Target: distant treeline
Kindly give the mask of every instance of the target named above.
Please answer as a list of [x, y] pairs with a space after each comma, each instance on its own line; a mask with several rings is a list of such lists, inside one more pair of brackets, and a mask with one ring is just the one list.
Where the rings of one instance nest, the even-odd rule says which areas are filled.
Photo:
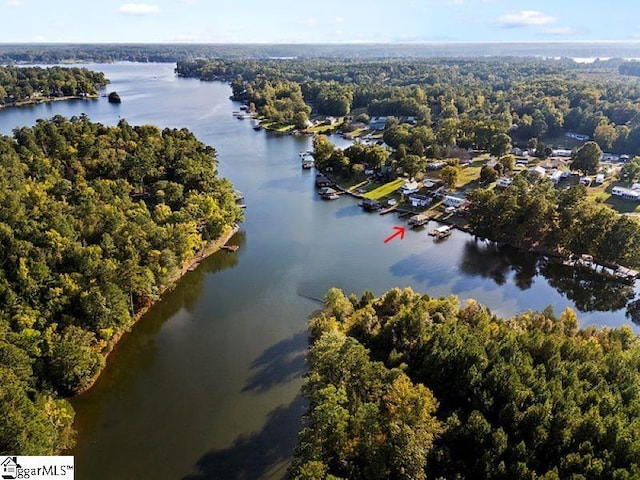
[[150, 62], [172, 62], [192, 58], [324, 58], [347, 59], [448, 57], [533, 57], [556, 58], [617, 58], [611, 61], [621, 63], [623, 58], [634, 58], [637, 54], [637, 44], [633, 42], [601, 43], [542, 43], [444, 43], [378, 44], [181, 44], [17, 44], [0, 46], [0, 62], [55, 63], [71, 61], [82, 62], [102, 62], [125, 61]]
[[376, 298], [369, 292], [359, 298], [331, 288], [326, 297], [324, 311], [315, 315], [309, 324], [313, 343], [308, 357], [309, 369], [303, 391], [310, 404], [288, 476], [293, 479], [374, 479], [419, 480], [429, 478], [464, 479], [631, 479], [640, 477], [640, 341], [628, 326], [612, 329], [578, 329], [578, 318], [569, 308], [557, 317], [552, 310], [522, 313], [504, 321], [471, 299], [462, 307], [456, 297], [436, 298], [396, 288]]
[[[617, 62], [598, 62], [591, 64], [579, 64], [567, 59], [555, 60], [517, 58], [433, 59], [332, 60], [328, 59], [227, 59], [182, 61], [177, 64], [178, 75], [209, 80], [231, 81], [235, 97], [254, 103], [260, 113], [271, 120], [284, 121], [305, 113], [305, 107], [298, 102], [299, 95], [315, 114], [337, 116], [363, 112], [373, 116], [414, 117], [418, 124], [433, 131], [434, 143], [422, 147], [436, 150], [452, 146], [500, 151], [508, 147], [506, 135], [524, 147], [533, 139], [541, 152], [546, 139], [562, 146], [563, 133], [572, 132], [592, 137], [604, 151], [640, 154], [640, 80], [619, 76]], [[272, 109], [279, 100], [282, 108]]]
[[96, 96], [99, 88], [103, 87], [110, 82], [102, 72], [96, 72], [83, 68], [72, 68], [52, 67], [48, 68], [30, 67], [0, 66], [0, 106], [4, 105], [33, 100], [72, 96]]
[[123, 120], [113, 128], [89, 121], [85, 116], [68, 119], [57, 116], [50, 120], [40, 120], [35, 126], [15, 128], [13, 138], [0, 135], [0, 413], [0, 454], [47, 455], [72, 445], [73, 408], [59, 397], [84, 388], [104, 365], [104, 354], [112, 342], [131, 325], [132, 316], [157, 299], [164, 285], [176, 278], [186, 260], [241, 219], [230, 182], [216, 175], [215, 151], [197, 140], [187, 129], [159, 129], [153, 126], [132, 127]]

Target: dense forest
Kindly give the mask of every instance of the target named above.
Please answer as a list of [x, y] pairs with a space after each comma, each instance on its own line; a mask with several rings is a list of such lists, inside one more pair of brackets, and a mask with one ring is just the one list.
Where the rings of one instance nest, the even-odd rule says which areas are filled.
[[99, 88], [103, 87], [109, 83], [103, 73], [91, 71], [85, 68], [74, 68], [52, 67], [47, 68], [33, 67], [0, 66], [0, 106], [33, 100], [42, 100], [61, 97], [79, 96], [77, 97], [96, 96]]
[[359, 299], [332, 288], [325, 297], [325, 309], [310, 320], [312, 341], [307, 378], [303, 390], [310, 404], [288, 476], [298, 479], [347, 478], [351, 479], [494, 478], [535, 478], [632, 479], [640, 475], [640, 343], [627, 325], [616, 329], [579, 329], [576, 315], [569, 308], [557, 317], [552, 310], [523, 313], [507, 320], [497, 318], [487, 308], [471, 300], [462, 307], [456, 297], [435, 298], [396, 288], [375, 299], [370, 292]]
[[533, 138], [538, 142], [563, 143], [558, 138], [569, 132], [593, 138], [605, 152], [640, 154], [640, 79], [618, 73], [626, 71], [619, 61], [579, 64], [568, 59], [552, 60], [519, 58], [397, 59], [379, 60], [279, 59], [202, 59], [178, 62], [177, 71], [180, 76], [231, 81], [235, 97], [255, 104], [260, 114], [271, 120], [275, 109], [281, 115], [274, 120], [283, 121], [306, 113], [297, 99], [300, 93], [314, 115], [344, 116], [353, 112], [376, 116], [412, 117], [420, 126], [430, 129], [430, 144], [421, 146], [435, 150], [453, 146], [495, 151], [500, 154], [512, 143], [527, 147]]
[[15, 128], [13, 138], [0, 136], [0, 384], [0, 451], [4, 454], [47, 455], [71, 445], [73, 410], [62, 397], [86, 386], [104, 365], [104, 354], [111, 342], [130, 326], [134, 315], [158, 298], [163, 286], [175, 279], [184, 262], [210, 241], [229, 231], [242, 217], [229, 181], [216, 176], [215, 150], [202, 144], [187, 129], [159, 129], [153, 126], [132, 127], [122, 120], [114, 128], [91, 122], [84, 116], [67, 119], [57, 116], [50, 120], [39, 120], [34, 127]]

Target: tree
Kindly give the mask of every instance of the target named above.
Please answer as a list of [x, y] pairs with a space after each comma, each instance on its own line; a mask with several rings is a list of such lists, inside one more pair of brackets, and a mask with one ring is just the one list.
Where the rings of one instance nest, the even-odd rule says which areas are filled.
[[595, 173], [602, 157], [602, 151], [596, 142], [591, 141], [587, 142], [574, 153], [572, 157], [571, 169], [583, 171], [583, 173]]
[[323, 169], [326, 165], [329, 159], [334, 152], [335, 148], [333, 144], [323, 135], [316, 135], [313, 139], [313, 154], [315, 162], [318, 168]]
[[489, 148], [489, 152], [493, 155], [499, 156], [504, 155], [511, 149], [511, 137], [505, 133], [499, 133], [491, 138]]
[[596, 127], [594, 131], [593, 136], [594, 141], [598, 143], [600, 147], [604, 150], [609, 151], [611, 150], [617, 138], [617, 132], [615, 127], [616, 126], [608, 123], [601, 123]]
[[458, 180], [460, 175], [460, 168], [453, 166], [445, 166], [440, 172], [440, 177], [443, 181], [449, 188], [453, 188]]
[[496, 181], [498, 177], [498, 172], [493, 168], [486, 165], [481, 168], [480, 175], [480, 181], [484, 184], [491, 183]]
[[398, 166], [406, 173], [411, 177], [409, 178], [414, 178], [416, 174], [422, 171], [426, 168], [427, 162], [425, 158], [417, 156], [418, 155], [409, 154], [398, 160]]
[[499, 163], [503, 166], [505, 171], [511, 171], [514, 169], [515, 165], [515, 156], [513, 155], [505, 155], [499, 159]]
[[620, 179], [624, 181], [629, 183], [633, 183], [640, 174], [640, 159], [634, 157], [634, 159], [626, 163], [621, 167], [620, 174]]

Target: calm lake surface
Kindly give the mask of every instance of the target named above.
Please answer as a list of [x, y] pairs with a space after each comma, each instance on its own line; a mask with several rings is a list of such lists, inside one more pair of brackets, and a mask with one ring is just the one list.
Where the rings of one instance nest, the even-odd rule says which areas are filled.
[[244, 192], [248, 206], [242, 230], [231, 242], [241, 245], [238, 254], [221, 252], [210, 257], [151, 310], [117, 346], [102, 377], [90, 392], [72, 400], [77, 413], [78, 444], [75, 451], [77, 479], [238, 479], [281, 478], [294, 445], [304, 403], [299, 396], [307, 344], [305, 326], [308, 316], [321, 305], [310, 298], [320, 298], [333, 285], [360, 295], [366, 288], [377, 294], [397, 285], [435, 296], [452, 294], [479, 300], [501, 316], [552, 305], [558, 314], [568, 306], [578, 310], [581, 324], [615, 326], [627, 323], [638, 329], [626, 316], [626, 306], [637, 294], [632, 287], [613, 284], [546, 263], [537, 257], [493, 247], [457, 231], [445, 242], [437, 243], [423, 231], [408, 231], [404, 241], [382, 242], [402, 222], [392, 215], [363, 214], [354, 199], [343, 197], [333, 202], [320, 201], [313, 188], [314, 173], [301, 170], [297, 152], [311, 148], [310, 137], [274, 136], [252, 130], [250, 120], [236, 120], [231, 113], [240, 107], [229, 100], [229, 85], [174, 78], [173, 64], [118, 64], [86, 66], [104, 72], [113, 81], [106, 91], [117, 90], [124, 103], [112, 106], [107, 100], [56, 102], [30, 107], [0, 111], [0, 132], [8, 135], [15, 126], [34, 124], [37, 118], [86, 114], [93, 120], [113, 125], [124, 117], [129, 123], [190, 128], [202, 141], [218, 149], [219, 171]]

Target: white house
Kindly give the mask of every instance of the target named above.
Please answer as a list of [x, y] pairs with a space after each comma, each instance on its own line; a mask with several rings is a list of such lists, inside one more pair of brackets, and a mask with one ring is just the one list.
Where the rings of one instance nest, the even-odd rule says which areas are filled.
[[554, 184], [558, 184], [563, 177], [564, 179], [564, 172], [560, 170], [556, 170], [549, 177]]
[[508, 177], [500, 177], [496, 182], [496, 186], [500, 187], [505, 188], [511, 185], [513, 181], [512, 178]]
[[457, 208], [461, 207], [467, 200], [463, 198], [457, 197], [450, 195], [446, 195], [443, 200], [443, 204], [448, 207], [452, 207]]
[[425, 207], [431, 204], [434, 198], [424, 195], [415, 193], [408, 196], [408, 200], [412, 207]]
[[600, 185], [604, 183], [605, 176], [603, 175], [605, 174], [597, 174], [595, 177], [595, 184]]
[[572, 155], [572, 150], [564, 149], [556, 149], [552, 150], [552, 156], [561, 157], [571, 157]]
[[544, 177], [546, 173], [546, 170], [540, 166], [535, 166], [528, 169], [529, 174], [530, 173], [538, 176], [539, 177]]
[[419, 188], [419, 186], [417, 182], [413, 181], [414, 182], [407, 182], [400, 188], [400, 192], [404, 195], [408, 195], [416, 192]]
[[625, 199], [632, 200], [640, 202], [640, 191], [628, 189], [623, 187], [616, 186], [612, 188], [612, 195], [615, 195]]

